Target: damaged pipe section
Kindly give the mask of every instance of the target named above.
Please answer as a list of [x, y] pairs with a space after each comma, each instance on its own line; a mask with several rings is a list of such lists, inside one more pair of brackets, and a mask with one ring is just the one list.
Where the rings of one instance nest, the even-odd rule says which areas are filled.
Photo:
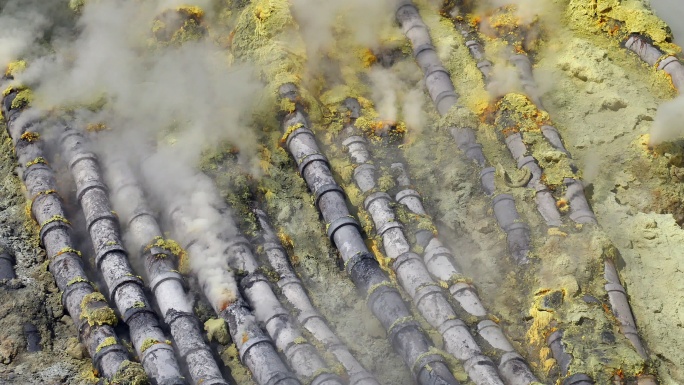
[[107, 193], [107, 189], [102, 179], [96, 155], [87, 149], [87, 141], [83, 135], [73, 129], [65, 128], [60, 139], [62, 152], [76, 183], [76, 196], [83, 210], [87, 229], [95, 250], [95, 266], [101, 274], [107, 287], [111, 302], [115, 303], [124, 321], [129, 327], [132, 342], [146, 372], [161, 385], [185, 384], [170, 341], [166, 338], [156, 314], [145, 296], [142, 279], [134, 274], [128, 260], [127, 253], [121, 241], [118, 218], [112, 210]]
[[[428, 29], [411, 0], [397, 0], [396, 18], [400, 25], [402, 30], [411, 43], [414, 57], [424, 74], [426, 87], [440, 115], [445, 116], [451, 111], [452, 113], [461, 107], [457, 105], [458, 98], [455, 89], [448, 73], [442, 64], [433, 45]], [[494, 212], [500, 227], [506, 232], [509, 251], [516, 262], [522, 264], [529, 262], [527, 255], [531, 247], [530, 230], [528, 225], [522, 222], [511, 195], [502, 194], [494, 196]], [[451, 132], [458, 146], [465, 154], [469, 158], [483, 168], [482, 181], [483, 188], [488, 195], [495, 195], [492, 169], [487, 169], [487, 163], [482, 149], [482, 145], [477, 142], [473, 129], [469, 127], [452, 127]]]
[[[503, 384], [492, 360], [484, 355], [465, 324], [457, 315], [444, 295], [441, 288], [432, 278], [426, 266], [417, 254], [410, 251], [410, 245], [391, 205], [394, 201], [386, 192], [378, 190], [373, 168], [367, 168], [368, 172], [354, 172], [354, 178], [365, 197], [364, 208], [370, 215], [374, 223], [377, 234], [382, 238], [385, 252], [390, 261], [390, 265], [401, 285], [409, 295], [421, 314], [443, 336], [445, 350], [462, 362], [469, 377], [476, 384]], [[344, 129], [347, 138], [343, 143], [357, 169], [362, 166], [372, 166], [370, 153], [364, 138], [360, 136], [353, 119]], [[423, 214], [425, 212], [413, 192], [404, 190], [402, 196], [403, 200]], [[356, 99], [346, 99], [345, 104], [349, 110], [361, 109]], [[405, 174], [398, 179], [408, 179]], [[536, 381], [533, 376], [531, 381], [524, 384]]]
[[261, 229], [262, 245], [270, 265], [279, 275], [278, 285], [286, 299], [299, 312], [298, 321], [304, 327], [336, 357], [339, 362], [343, 365], [349, 376], [349, 385], [379, 385], [378, 381], [356, 359], [344, 344], [331, 330], [323, 317], [314, 307], [301, 280], [297, 276], [291, 264], [286, 250], [282, 245], [265, 212], [260, 209], [254, 210]]
[[257, 384], [262, 385], [302, 385], [290, 371], [280, 357], [272, 339], [262, 330], [253, 314], [252, 310], [242, 297], [236, 285], [232, 270], [228, 267], [227, 260], [224, 256], [225, 250], [217, 250], [204, 241], [201, 236], [193, 226], [193, 221], [184, 208], [178, 207], [169, 209], [169, 218], [184, 247], [192, 260], [201, 260], [203, 263], [192, 263], [193, 269], [206, 296], [214, 310], [219, 316], [227, 322], [230, 335], [238, 350], [239, 359], [250, 371]]
[[[471, 330], [475, 331], [489, 346], [499, 360], [499, 372], [507, 384], [530, 384], [538, 381], [523, 357], [517, 353], [506, 337], [500, 325], [490, 320], [489, 314], [482, 304], [476, 289], [463, 275], [460, 268], [454, 262], [456, 258], [450, 250], [430, 231], [418, 229], [415, 235], [419, 246], [424, 247], [423, 260], [434, 279], [447, 283], [449, 292], [463, 311], [468, 315], [467, 319], [473, 321], [468, 323]], [[393, 163], [392, 167], [399, 190], [395, 197], [397, 202], [407, 207], [412, 213], [427, 216], [420, 194], [411, 188], [411, 181], [403, 163]]]
[[625, 43], [625, 47], [629, 50], [637, 54], [643, 61], [652, 66], [667, 73], [671, 77], [672, 83], [676, 89], [681, 94], [684, 90], [684, 65], [676, 56], [666, 54], [649, 42], [645, 37], [635, 34], [628, 37]]
[[61, 293], [61, 304], [72, 318], [77, 328], [80, 342], [86, 347], [94, 366], [102, 376], [108, 380], [130, 375], [139, 375], [144, 379], [144, 374], [137, 364], [130, 362], [126, 348], [121, 344], [114, 330], [117, 320], [115, 313], [108, 305], [103, 295], [97, 292], [85, 273], [81, 253], [74, 248], [75, 244], [71, 226], [66, 218], [62, 202], [56, 191], [55, 173], [45, 160], [41, 141], [37, 132], [31, 131], [37, 128], [38, 122], [26, 119], [22, 114], [23, 105], [14, 104], [19, 90], [12, 90], [2, 101], [2, 111], [7, 123], [7, 128], [14, 145], [17, 158], [21, 168], [21, 174], [27, 193], [30, 198], [30, 212], [40, 229], [39, 235], [41, 245], [45, 248], [49, 263], [48, 267]]
[[326, 224], [328, 236], [339, 251], [347, 272], [358, 289], [366, 295], [369, 307], [387, 331], [390, 342], [405, 363], [411, 370], [420, 385], [458, 384], [441, 356], [431, 353], [432, 345], [411, 315], [410, 311], [403, 301], [399, 292], [392, 284], [368, 249], [361, 235], [360, 225], [350, 214], [347, 208], [343, 191], [334, 179], [326, 158], [321, 152], [309, 127], [308, 116], [298, 98], [298, 90], [294, 84], [288, 83], [279, 88], [280, 97], [288, 100], [295, 105], [293, 112], [285, 113], [282, 119], [282, 129], [286, 136], [285, 141], [288, 149], [294, 159], [301, 174], [315, 198], [315, 204], [321, 213]]
[[162, 316], [171, 333], [181, 358], [186, 366], [194, 385], [228, 385], [209, 347], [204, 340], [199, 320], [194, 313], [191, 299], [186, 293], [182, 277], [177, 270], [177, 257], [169, 248], [168, 241], [163, 239], [163, 235], [155, 214], [150, 208], [145, 195], [127, 161], [122, 158], [107, 162], [105, 173], [109, 185], [114, 187], [111, 192], [111, 196], [116, 208], [120, 218], [127, 226], [126, 236], [134, 248], [140, 252], [139, 257], [143, 260], [149, 289], [155, 297]]

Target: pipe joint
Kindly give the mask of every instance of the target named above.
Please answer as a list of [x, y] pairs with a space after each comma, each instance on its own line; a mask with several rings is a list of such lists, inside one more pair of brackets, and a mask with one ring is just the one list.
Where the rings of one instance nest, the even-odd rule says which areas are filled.
[[371, 254], [367, 252], [363, 252], [355, 255], [346, 261], [345, 266], [346, 273], [351, 277], [365, 273], [369, 262], [377, 264], [377, 262]]
[[[142, 307], [131, 307], [125, 310], [124, 314], [122, 314], [122, 319], [127, 325], [132, 320], [137, 317], [144, 314], [149, 314], [156, 317], [156, 313], [154, 311], [149, 305], [150, 304], [146, 303], [142, 303]], [[140, 303], [135, 304], [139, 305]]]
[[245, 362], [244, 359], [246, 354], [254, 347], [260, 344], [264, 343], [270, 345], [270, 347], [273, 347], [273, 343], [267, 336], [263, 335], [257, 336], [252, 336], [240, 346], [239, 351], [239, 357], [241, 362]]
[[372, 194], [367, 197], [364, 201], [364, 206], [365, 210], [369, 210], [369, 208], [374, 201], [381, 199], [383, 199], [389, 202], [391, 202], [391, 198], [387, 193], [380, 191]]
[[225, 253], [228, 254], [230, 253], [232, 249], [236, 248], [241, 246], [246, 248], [249, 249], [251, 248], [251, 243], [244, 237], [239, 235], [237, 236], [231, 237], [230, 239], [226, 241], [226, 246], [224, 250]]
[[395, 197], [396, 201], [403, 204], [402, 201], [407, 198], [413, 197], [417, 199], [421, 199], [421, 195], [416, 191], [412, 189], [407, 189], [401, 191], [397, 193]]
[[367, 145], [368, 143], [365, 138], [362, 137], [357, 135], [352, 135], [354, 136], [350, 136], [342, 142], [342, 144], [345, 148], [349, 148], [352, 144], [356, 144]]
[[71, 231], [71, 227], [69, 223], [62, 220], [56, 220], [49, 222], [42, 225], [39, 232], [39, 237], [41, 245], [45, 248], [45, 244], [44, 240], [46, 235], [51, 231], [57, 229], [61, 229], [68, 233], [72, 232]]
[[298, 169], [300, 174], [303, 175], [305, 171], [308, 166], [315, 162], [321, 162], [325, 164], [329, 167], [329, 162], [327, 158], [323, 154], [318, 152], [319, 153], [313, 153], [306, 156], [302, 159], [298, 159]]
[[149, 284], [149, 286], [153, 293], [156, 292], [158, 285], [166, 281], [171, 280], [175, 280], [179, 282], [183, 286], [185, 286], [182, 276], [178, 273], [174, 271], [166, 271], [155, 275]]
[[315, 134], [307, 127], [300, 127], [291, 132], [288, 136], [286, 140], [286, 145], [289, 147], [292, 141], [293, 140], [300, 135], [307, 135], [311, 136], [313, 141], [315, 141]]
[[106, 346], [101, 348], [95, 352], [92, 358], [93, 366], [101, 371], [102, 371], [101, 362], [104, 357], [112, 353], [117, 353], [127, 357], [128, 353], [126, 349], [117, 341], [117, 343], [112, 345]]
[[[411, 329], [423, 332], [418, 322], [412, 317], [406, 317], [397, 321], [390, 326], [387, 331], [388, 338], [390, 342], [393, 346], [396, 346], [395, 340], [400, 333], [406, 329]], [[425, 365], [418, 365], [422, 362], [420, 359], [414, 363], [414, 368], [421, 368]], [[417, 374], [420, 370], [418, 372], [414, 372]], [[429, 362], [424, 363], [428, 364]]]
[[326, 184], [319, 187], [314, 191], [315, 206], [320, 209], [319, 204], [322, 197], [327, 193], [332, 192], [338, 192], [341, 196], [345, 197], [343, 189], [336, 183], [329, 183], [331, 184]]
[[112, 253], [119, 253], [125, 256], [127, 255], [125, 248], [119, 243], [117, 242], [113, 244], [108, 244], [98, 248], [97, 253], [95, 257], [95, 263], [98, 271], [101, 271], [103, 261]]
[[464, 321], [463, 321], [459, 319], [449, 319], [437, 327], [438, 331], [442, 336], [446, 334], [450, 329], [457, 328], [463, 328], [467, 330], [468, 330], [468, 328]]
[[587, 375], [582, 373], [576, 373], [578, 374], [574, 374], [567, 378], [562, 381], [562, 385], [593, 385], [594, 381]]
[[400, 223], [396, 221], [389, 221], [391, 222], [387, 222], [376, 230], [377, 234], [381, 236], [385, 236], [383, 235], [388, 231], [392, 229], [403, 229], [403, 225]]
[[486, 195], [489, 196], [493, 195], [495, 191], [495, 167], [488, 167], [483, 169], [480, 173], [480, 178], [482, 187]]
[[95, 154], [91, 152], [82, 151], [78, 151], [70, 157], [68, 166], [69, 170], [73, 170], [76, 165], [77, 164], [82, 161], [91, 161], [97, 165], [97, 158]]
[[442, 245], [438, 247], [432, 248], [424, 254], [425, 264], [429, 266], [433, 263], [435, 258], [441, 257], [445, 257], [451, 259], [453, 256], [450, 250]]
[[86, 215], [86, 227], [88, 232], [90, 233], [93, 225], [97, 222], [103, 220], [108, 220], [113, 222], [118, 227], [119, 222], [118, 221], [118, 217], [111, 211], [106, 211], [99, 213], [91, 213], [91, 215]]
[[350, 216], [343, 216], [332, 221], [327, 227], [327, 234], [331, 242], [334, 244], [334, 236], [337, 231], [341, 228], [345, 226], [353, 226], [357, 228], [361, 233], [362, 228], [358, 221]]

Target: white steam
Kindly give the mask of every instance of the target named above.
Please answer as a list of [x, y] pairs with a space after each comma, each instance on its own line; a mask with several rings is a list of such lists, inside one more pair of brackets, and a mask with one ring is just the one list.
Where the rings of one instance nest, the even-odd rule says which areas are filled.
[[665, 142], [684, 138], [684, 95], [673, 100], [663, 103], [659, 108], [652, 126], [650, 133], [650, 145], [657, 145]]

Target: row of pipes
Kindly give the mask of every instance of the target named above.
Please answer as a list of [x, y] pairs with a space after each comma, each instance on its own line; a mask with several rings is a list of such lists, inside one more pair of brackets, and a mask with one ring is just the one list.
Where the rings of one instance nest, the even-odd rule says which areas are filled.
[[[176, 256], [164, 247], [162, 229], [128, 160], [113, 158], [101, 164], [82, 133], [57, 120], [48, 124], [60, 131], [60, 148], [76, 184], [76, 198], [86, 218], [85, 225], [95, 250], [95, 265], [104, 282], [109, 301], [130, 329], [130, 338], [146, 374], [158, 384], [184, 384], [181, 361], [193, 384], [228, 384], [204, 338], [181, 275], [177, 271]], [[371, 385], [379, 384], [340, 341], [313, 306], [301, 281], [297, 276], [264, 211], [256, 209], [267, 264], [278, 273], [277, 284], [286, 300], [300, 313], [295, 320], [280, 302], [267, 278], [259, 270], [265, 264], [253, 253], [250, 241], [241, 234], [225, 203], [215, 196], [214, 204], [204, 208], [221, 219], [222, 226], [200, 234], [191, 227], [197, 215], [188, 198], [185, 204], [168, 204], [165, 214], [191, 259], [205, 259], [208, 253], [219, 253], [219, 263], [192, 269], [216, 313], [227, 322], [242, 363], [250, 369], [258, 385], [293, 384], [343, 384], [343, 380], [329, 369], [315, 348], [302, 337], [300, 325], [331, 351], [348, 372], [350, 384]], [[343, 143], [355, 165], [354, 181], [366, 196], [363, 208], [369, 212], [398, 281], [420, 313], [442, 335], [446, 351], [461, 361], [473, 383], [519, 385], [539, 382], [523, 358], [516, 352], [499, 325], [491, 321], [472, 284], [460, 281], [450, 284], [447, 296], [437, 283], [462, 274], [453, 253], [430, 231], [415, 235], [424, 250], [422, 257], [414, 252], [391, 204], [396, 201], [416, 214], [426, 215], [419, 192], [412, 190], [408, 171], [402, 163], [391, 164], [401, 190], [393, 197], [378, 189], [371, 152], [353, 122], [362, 107], [351, 97], [343, 103], [352, 118], [344, 131]], [[369, 307], [387, 331], [389, 341], [421, 385], [459, 384], [414, 318], [399, 291], [366, 246], [360, 225], [350, 214], [342, 187], [334, 179], [327, 159], [318, 146], [304, 105], [299, 101], [297, 85], [285, 84], [279, 89], [280, 97], [294, 103], [296, 109], [281, 116], [282, 128], [287, 135], [286, 145], [315, 199], [331, 242], [339, 251], [348, 275], [366, 299]], [[116, 313], [88, 279], [80, 253], [74, 247], [73, 232], [57, 192], [54, 172], [45, 159], [41, 141], [30, 134], [43, 122], [22, 116], [22, 108], [12, 108], [18, 89], [3, 98], [3, 111], [31, 201], [32, 214], [40, 228], [40, 240], [50, 259], [50, 270], [63, 294], [62, 303], [78, 327], [80, 340], [87, 347], [95, 367], [107, 380], [136, 369], [115, 331]], [[472, 127], [451, 127], [451, 134], [464, 154], [482, 168], [481, 181], [484, 192], [492, 198], [493, 213], [506, 235], [509, 251], [517, 264], [529, 263], [530, 227], [523, 223], [512, 195], [497, 193], [493, 174]], [[399, 0], [396, 7], [396, 19], [413, 48], [413, 54], [424, 75], [426, 88], [441, 116], [459, 107], [455, 88], [432, 43], [428, 29], [411, 1]], [[506, 137], [506, 144], [520, 168], [529, 168], [532, 176], [527, 186], [534, 189], [540, 214], [549, 226], [560, 226], [562, 219], [550, 190], [541, 181], [542, 170], [525, 145], [519, 132]], [[646, 353], [636, 332], [634, 320], [613, 262], [605, 260], [605, 277], [610, 303], [623, 331], [643, 357]], [[583, 192], [581, 180], [565, 179], [572, 221], [585, 224], [597, 223]], [[566, 378], [565, 385], [594, 383], [587, 375], [566, 373], [571, 358], [562, 346], [562, 330], [549, 335], [548, 343]], [[528, 55], [518, 54], [511, 58], [519, 72], [529, 96], [541, 110]], [[647, 61], [654, 59], [664, 69], [680, 68], [672, 61], [661, 60], [652, 47], [633, 36], [626, 45]], [[133, 272], [119, 226], [121, 220], [132, 243], [135, 257], [144, 262], [145, 282]], [[466, 43], [486, 80], [492, 67], [476, 39]], [[545, 138], [558, 150], [568, 155], [557, 129], [550, 125], [542, 127]], [[132, 201], [113, 212], [110, 197]], [[216, 296], [215, 285], [217, 273], [226, 285], [222, 295]], [[144, 292], [145, 283], [154, 296], [158, 312], [151, 305]], [[212, 189], [209, 178], [198, 173], [196, 182]], [[675, 85], [684, 78], [678, 70], [670, 70]], [[236, 271], [247, 272], [236, 284], [230, 282]], [[640, 384], [656, 383], [652, 376], [644, 376]], [[471, 315], [465, 321], [458, 318], [459, 311]], [[456, 22], [465, 37], [472, 33]], [[164, 335], [162, 324], [168, 325], [171, 336]], [[222, 250], [213, 248], [218, 239]]]

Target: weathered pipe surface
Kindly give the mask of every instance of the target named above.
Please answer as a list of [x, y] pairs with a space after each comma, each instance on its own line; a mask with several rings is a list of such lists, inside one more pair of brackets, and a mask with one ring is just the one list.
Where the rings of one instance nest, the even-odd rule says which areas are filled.
[[12, 279], [16, 278], [16, 274], [14, 268], [15, 260], [14, 256], [2, 247], [0, 245], [0, 280], [5, 279]]
[[625, 47], [639, 56], [645, 62], [652, 66], [657, 66], [657, 69], [665, 71], [671, 78], [673, 84], [679, 93], [684, 92], [684, 65], [675, 56], [665, 54], [643, 37], [639, 35], [632, 35], [625, 41]]
[[378, 381], [356, 359], [342, 342], [331, 330], [323, 317], [314, 307], [303, 284], [296, 274], [285, 249], [282, 245], [265, 212], [258, 208], [253, 210], [257, 218], [260, 228], [261, 243], [270, 265], [277, 273], [279, 278], [277, 283], [282, 293], [288, 301], [299, 313], [298, 322], [309, 331], [311, 335], [330, 351], [344, 367], [348, 374], [350, 385], [379, 385]]
[[86, 226], [95, 250], [95, 265], [103, 277], [108, 290], [111, 302], [115, 303], [124, 321], [129, 327], [132, 342], [147, 374], [161, 385], [173, 385], [186, 383], [182, 375], [172, 347], [167, 343], [168, 339], [162, 330], [159, 319], [146, 297], [142, 280], [135, 275], [129, 263], [127, 253], [121, 240], [118, 219], [112, 210], [106, 187], [102, 178], [96, 155], [87, 149], [87, 141], [83, 135], [72, 129], [66, 127], [60, 139], [62, 152], [76, 183], [76, 196], [85, 215]]
[[[105, 379], [111, 379], [128, 367], [124, 364], [129, 358], [126, 348], [121, 345], [113, 327], [116, 321], [113, 310], [109, 308], [104, 298], [96, 291], [86, 275], [80, 253], [74, 247], [75, 243], [72, 237], [72, 229], [65, 215], [61, 200], [56, 193], [56, 182], [54, 172], [45, 161], [41, 140], [35, 138], [27, 140], [31, 135], [26, 135], [38, 124], [34, 121], [18, 123], [22, 109], [12, 109], [11, 105], [18, 92], [12, 91], [2, 100], [3, 114], [7, 122], [7, 129], [15, 147], [16, 153], [22, 172], [22, 176], [28, 195], [32, 197], [31, 204], [31, 214], [40, 227], [40, 239], [49, 259], [49, 269], [62, 293], [62, 305], [72, 318], [79, 332], [79, 340], [86, 348], [93, 361], [93, 365]], [[113, 315], [96, 323], [96, 315]]]
[[506, 232], [508, 245], [509, 250], [515, 261], [519, 264], [523, 264], [529, 262], [527, 256], [530, 246], [530, 230], [528, 225], [522, 222], [519, 214], [515, 206], [515, 202], [513, 196], [509, 194], [499, 194], [493, 198], [493, 206], [494, 214], [501, 228]]
[[584, 191], [584, 186], [582, 182], [576, 179], [570, 178], [565, 178], [564, 183], [566, 186], [566, 199], [570, 207], [570, 212], [569, 217], [574, 221], [581, 224], [598, 224], [597, 220], [586, 198]]
[[429, 352], [432, 345], [411, 315], [410, 311], [401, 297], [366, 246], [360, 231], [360, 225], [349, 213], [342, 190], [333, 177], [325, 156], [320, 152], [313, 133], [309, 128], [308, 116], [303, 106], [297, 100], [298, 90], [294, 84], [289, 83], [282, 86], [279, 91], [281, 98], [286, 98], [295, 103], [296, 109], [282, 117], [282, 132], [289, 132], [289, 127], [302, 124], [299, 128], [290, 133], [286, 139], [287, 146], [309, 188], [314, 194], [316, 204], [326, 223], [330, 239], [338, 249], [345, 265], [345, 269], [358, 289], [368, 298], [368, 306], [387, 331], [390, 342], [412, 372], [420, 385], [459, 384], [450, 372], [443, 358]]
[[135, 249], [139, 250], [136, 256], [143, 259], [149, 288], [154, 296], [163, 318], [170, 330], [180, 356], [187, 368], [193, 385], [227, 385], [228, 383], [224, 378], [210, 348], [205, 342], [199, 320], [194, 312], [191, 300], [185, 290], [181, 275], [177, 271], [177, 261], [164, 242], [163, 235], [155, 214], [150, 208], [144, 193], [138, 182], [137, 178], [127, 161], [122, 159], [107, 160], [105, 174], [109, 185], [114, 187], [110, 193], [115, 208], [123, 222], [127, 224], [126, 235]]
[[[273, 341], [259, 326], [251, 308], [243, 299], [235, 284], [232, 272], [223, 261], [220, 266], [208, 262], [193, 265], [193, 269], [207, 298], [216, 313], [227, 322], [230, 334], [238, 350], [240, 360], [250, 371], [257, 384], [262, 385], [302, 385], [287, 367], [278, 353]], [[215, 252], [215, 248], [211, 248], [200, 238], [192, 232], [192, 219], [182, 207], [168, 208], [170, 220], [175, 231], [191, 259], [205, 261], [214, 260], [215, 256], [206, 255]]]
[[[538, 381], [523, 357], [517, 353], [506, 337], [500, 325], [493, 322], [489, 319], [489, 314], [482, 304], [475, 287], [459, 278], [463, 276], [461, 271], [455, 262], [456, 258], [448, 248], [444, 246], [437, 237], [430, 233], [431, 238], [424, 250], [423, 260], [432, 276], [441, 281], [449, 283], [449, 291], [456, 302], [470, 317], [467, 317], [468, 327], [475, 332], [488, 344], [490, 348], [499, 359], [499, 372], [501, 376], [508, 385], [527, 385]], [[407, 187], [411, 185], [409, 176], [403, 164], [397, 162], [391, 166], [395, 171], [398, 186]], [[425, 213], [420, 195], [412, 195], [416, 200], [407, 208], [414, 213]], [[399, 198], [405, 190], [397, 193], [397, 202], [404, 204]]]

